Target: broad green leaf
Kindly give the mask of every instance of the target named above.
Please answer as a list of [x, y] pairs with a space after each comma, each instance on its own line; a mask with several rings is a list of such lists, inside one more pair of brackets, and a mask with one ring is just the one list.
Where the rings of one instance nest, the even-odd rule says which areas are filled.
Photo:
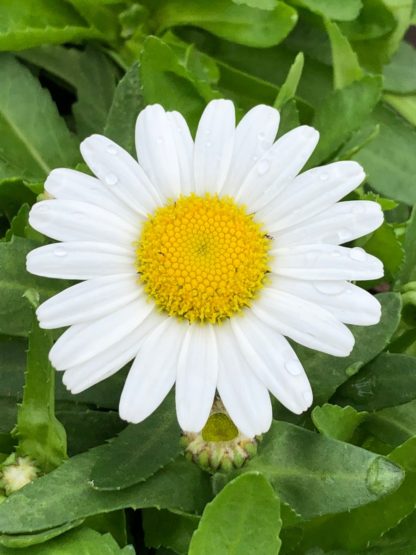
[[[393, 451], [387, 458], [394, 464], [399, 464], [406, 472], [404, 480], [396, 490], [382, 498], [367, 505], [323, 521], [311, 524], [310, 532], [305, 536], [307, 545], [319, 545], [326, 549], [343, 547], [354, 551], [366, 548], [369, 542], [376, 540], [387, 531], [395, 526], [404, 518], [414, 511], [416, 503], [416, 438], [413, 437]], [[382, 475], [374, 475], [374, 484], [375, 488], [382, 487]]]
[[395, 406], [380, 410], [370, 415], [367, 420], [365, 426], [376, 438], [394, 447], [396, 447], [416, 435], [416, 401], [413, 401], [399, 406]]
[[356, 429], [366, 418], [366, 413], [357, 411], [351, 406], [340, 407], [337, 405], [326, 404], [314, 408], [311, 415], [313, 423], [320, 433], [328, 437], [342, 441], [349, 442], [353, 436]]
[[345, 382], [363, 366], [378, 355], [388, 344], [400, 321], [401, 305], [400, 296], [394, 293], [385, 293], [377, 296], [382, 306], [382, 316], [379, 323], [371, 327], [363, 326], [351, 326], [355, 339], [355, 347], [349, 357], [339, 358], [312, 351], [300, 346], [295, 346], [296, 352], [300, 357], [311, 383], [314, 394], [315, 403], [320, 404], [328, 401], [338, 387]]
[[13, 433], [18, 440], [17, 454], [24, 456], [30, 456], [44, 472], [48, 472], [59, 465], [66, 457], [66, 437], [64, 428], [55, 416], [54, 388], [55, 380], [55, 371], [49, 361], [48, 356], [53, 343], [50, 332], [40, 329], [35, 317], [29, 337], [29, 345], [25, 378], [25, 384], [22, 402], [18, 409], [17, 424]]
[[88, 38], [98, 38], [102, 35], [87, 23], [71, 5], [64, 1], [59, 2], [59, 9], [55, 0], [3, 0], [0, 4], [0, 50], [21, 50], [47, 43], [54, 44], [77, 41]]
[[139, 66], [136, 62], [130, 68], [125, 75], [120, 81], [115, 92], [114, 96], [104, 129], [104, 135], [108, 137], [127, 150], [131, 155], [135, 156], [134, 130], [137, 117], [139, 113], [144, 106], [139, 76]]
[[321, 134], [320, 141], [308, 165], [314, 166], [330, 158], [331, 154], [335, 153], [342, 144], [348, 140], [354, 131], [361, 127], [363, 120], [369, 116], [380, 97], [381, 93], [382, 79], [377, 76], [367, 76], [340, 90], [334, 91], [325, 99], [317, 110], [312, 124]]
[[362, 7], [362, 0], [293, 0], [293, 3], [308, 9], [312, 12], [330, 19], [341, 21], [347, 21], [356, 19]]
[[192, 538], [188, 555], [228, 555], [235, 553], [241, 555], [251, 555], [257, 552], [263, 555], [277, 555], [280, 550], [281, 543], [279, 536], [281, 526], [280, 513], [280, 502], [273, 489], [267, 481], [261, 474], [247, 473], [236, 478], [227, 484], [211, 503], [206, 506], [202, 515], [199, 525]]
[[358, 409], [369, 410], [376, 410], [406, 403], [416, 398], [416, 357], [409, 356], [404, 354], [388, 353], [382, 353], [340, 388], [337, 393], [336, 399], [344, 404], [351, 404]]
[[412, 125], [416, 126], [416, 94], [408, 95], [394, 94], [388, 93], [383, 94], [383, 100], [390, 106], [395, 110], [408, 122]]
[[[110, 534], [102, 535], [94, 530], [88, 528], [82, 527], [55, 538], [45, 543], [28, 547], [21, 552], [25, 555], [108, 555], [135, 555], [135, 551], [132, 546], [128, 546], [121, 548]], [[13, 549], [9, 549], [5, 547], [0, 547], [0, 555], [11, 555], [17, 552]]]
[[23, 296], [28, 289], [36, 289], [39, 293], [40, 299], [44, 300], [61, 290], [66, 285], [61, 281], [39, 278], [28, 273], [25, 268], [27, 252], [40, 245], [22, 238], [15, 237], [9, 242], [0, 242], [0, 266], [2, 270], [0, 281], [2, 292], [0, 299], [0, 333], [9, 335], [26, 336], [30, 330], [32, 319], [32, 310], [28, 302]]
[[162, 4], [154, 15], [158, 25], [158, 34], [172, 27], [187, 25], [199, 27], [220, 37], [243, 45], [266, 48], [278, 44], [290, 33], [297, 21], [297, 14], [295, 9], [280, 1], [272, 10], [265, 10], [253, 8], [246, 5], [236, 5], [230, 0], [214, 0], [202, 3], [197, 0], [168, 0]]
[[[65, 524], [59, 527], [33, 534], [9, 535], [0, 535], [0, 545], [6, 548], [21, 549], [36, 545], [41, 544], [56, 537], [81, 524], [84, 521], [81, 520]], [[17, 553], [14, 550], [13, 553]], [[25, 551], [21, 552], [25, 554]]]
[[371, 187], [381, 194], [410, 205], [416, 203], [416, 189], [413, 185], [413, 179], [416, 174], [416, 159], [414, 155], [414, 146], [416, 139], [416, 130], [403, 119], [385, 105], [379, 105], [372, 115], [371, 120], [380, 124], [380, 133], [374, 140], [363, 148], [355, 157], [364, 167]]
[[[0, 148], [0, 157], [16, 169], [16, 175], [28, 177], [42, 178], [53, 168], [59, 166], [73, 166], [79, 158], [75, 142], [60, 116], [47, 91], [43, 89], [31, 72], [16, 61], [10, 54], [0, 54], [0, 133], [1, 137]], [[32, 108], [36, 104], [36, 111]]]
[[142, 510], [142, 519], [146, 546], [155, 548], [163, 546], [172, 549], [180, 555], [188, 555], [189, 546], [192, 536], [200, 521], [200, 517], [192, 515], [185, 515], [177, 514], [166, 510], [148, 509]]
[[188, 512], [200, 512], [211, 495], [209, 477], [193, 464], [181, 457], [158, 472], [146, 481], [120, 491], [98, 491], [93, 489], [90, 482], [90, 472], [106, 446], [96, 448], [86, 453], [73, 457], [51, 473], [36, 480], [15, 493], [0, 504], [0, 532], [4, 534], [14, 534], [31, 533], [55, 527], [94, 515], [129, 507], [134, 509], [156, 507], [172, 509]]
[[96, 490], [120, 490], [147, 479], [161, 468], [178, 456], [182, 449], [180, 443], [180, 429], [177, 421], [172, 394], [156, 411], [143, 422], [135, 425], [131, 424], [124, 430], [102, 451], [101, 456], [92, 470], [91, 479]]
[[334, 76], [334, 89], [341, 89], [362, 78], [363, 76], [363, 71], [360, 65], [356, 54], [352, 48], [348, 40], [342, 33], [338, 25], [326, 19], [325, 25], [331, 44], [332, 57]]
[[282, 501], [288, 505], [305, 519], [341, 512], [369, 503], [395, 490], [403, 480], [403, 473], [399, 467], [380, 456], [358, 447], [323, 436], [285, 422], [275, 422], [259, 446], [258, 455], [247, 463], [240, 472], [260, 471], [272, 484]]
[[396, 288], [399, 289], [403, 285], [416, 279], [416, 250], [414, 247], [416, 239], [416, 208], [413, 208], [410, 219], [407, 223], [405, 235], [403, 243], [404, 255], [404, 261], [397, 279]]
[[290, 69], [286, 79], [282, 85], [280, 89], [277, 97], [274, 103], [274, 107], [280, 109], [284, 104], [290, 100], [295, 96], [300, 79], [302, 74], [304, 63], [304, 58], [303, 53], [300, 52], [296, 57]]
[[402, 42], [396, 53], [388, 64], [384, 68], [384, 88], [385, 90], [402, 94], [407, 94], [416, 92], [416, 73], [414, 70], [416, 63], [416, 50], [410, 43]]
[[141, 58], [140, 77], [143, 97], [146, 104], [160, 103], [168, 110], [176, 110], [183, 114], [191, 128], [195, 129], [206, 102], [214, 96], [207, 84], [197, 80], [180, 62], [173, 50], [166, 43], [155, 37], [150, 37], [145, 42]]

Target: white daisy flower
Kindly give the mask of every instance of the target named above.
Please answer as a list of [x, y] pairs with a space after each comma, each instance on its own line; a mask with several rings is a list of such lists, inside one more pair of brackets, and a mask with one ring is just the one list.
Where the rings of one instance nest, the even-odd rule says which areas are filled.
[[238, 430], [249, 437], [267, 431], [273, 418], [269, 390], [287, 409], [300, 414], [312, 404], [312, 392], [305, 371], [285, 336], [311, 349], [342, 357], [350, 354], [355, 339], [345, 324], [372, 325], [380, 320], [380, 305], [374, 297], [350, 282], [382, 277], [382, 262], [361, 249], [338, 246], [375, 230], [384, 220], [378, 203], [365, 201], [337, 202], [363, 182], [365, 175], [358, 162], [341, 161], [299, 173], [318, 143], [318, 132], [309, 126], [300, 126], [275, 141], [280, 113], [262, 104], [249, 111], [236, 127], [234, 107], [230, 100], [214, 100], [204, 109], [194, 142], [184, 118], [177, 112], [166, 112], [159, 104], [146, 107], [137, 118], [136, 135], [138, 162], [115, 143], [101, 135], [89, 136], [81, 145], [81, 153], [96, 178], [68, 169], [55, 169], [49, 176], [44, 187], [53, 199], [36, 203], [29, 214], [31, 227], [59, 242], [37, 248], [27, 256], [27, 269], [33, 274], [53, 278], [82, 280], [42, 304], [36, 312], [41, 326], [48, 329], [69, 326], [50, 351], [50, 359], [69, 390], [76, 394], [111, 376], [134, 358], [119, 402], [122, 419], [138, 424], [156, 409], [176, 382], [176, 412], [183, 431], [200, 432], [208, 417], [217, 391]]

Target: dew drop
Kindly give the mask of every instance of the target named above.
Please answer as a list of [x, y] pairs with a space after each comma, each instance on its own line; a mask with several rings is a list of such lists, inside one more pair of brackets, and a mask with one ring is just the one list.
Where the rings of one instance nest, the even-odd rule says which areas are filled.
[[350, 232], [346, 229], [340, 229], [337, 233], [338, 240], [342, 243], [347, 242], [351, 236]]
[[107, 147], [107, 152], [112, 155], [116, 155], [118, 151], [117, 147], [115, 145], [111, 144], [110, 143]]
[[54, 255], [61, 258], [67, 256], [67, 251], [62, 247], [56, 247], [53, 252]]
[[257, 137], [259, 141], [264, 141], [265, 137], [264, 133], [258, 133]]
[[260, 161], [257, 168], [257, 171], [259, 175], [264, 175], [269, 171], [270, 167], [270, 162], [266, 160], [262, 160], [264, 161]]
[[340, 281], [317, 281], [312, 284], [316, 290], [321, 293], [332, 296], [338, 295], [344, 292], [347, 286], [346, 282]]
[[114, 174], [110, 174], [112, 173], [105, 175], [105, 183], [109, 186], [113, 186], [117, 184], [118, 180], [117, 176]]
[[258, 159], [258, 156], [254, 155], [252, 158], [255, 163]]
[[325, 173], [321, 173], [319, 176], [321, 181], [327, 181], [329, 178], [329, 174]]
[[207, 148], [210, 148], [212, 145], [213, 144], [209, 141], [208, 140], [205, 144], [206, 149]]
[[365, 261], [366, 257], [366, 253], [365, 252], [362, 248], [358, 247], [355, 247], [351, 249], [350, 254], [350, 258], [356, 261], [361, 261], [359, 262]]
[[303, 369], [301, 364], [298, 360], [294, 359], [290, 360], [285, 363], [285, 368], [291, 375], [296, 376], [300, 374], [301, 374], [302, 370]]

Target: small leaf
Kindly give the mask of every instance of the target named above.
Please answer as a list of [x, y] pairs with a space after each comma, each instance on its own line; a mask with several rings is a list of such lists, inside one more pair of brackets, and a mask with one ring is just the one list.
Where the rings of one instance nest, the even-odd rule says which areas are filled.
[[176, 417], [173, 396], [169, 396], [159, 409], [150, 416], [142, 423], [134, 425], [130, 424], [102, 451], [101, 456], [92, 470], [91, 478], [95, 489], [102, 490], [119, 490], [145, 480], [174, 459], [182, 450], [180, 443], [180, 430]]
[[342, 33], [337, 24], [329, 20], [325, 19], [325, 25], [331, 44], [332, 57], [334, 76], [334, 89], [341, 89], [362, 78], [363, 76], [363, 71], [360, 65], [356, 54], [352, 48], [348, 40]]
[[375, 410], [406, 403], [416, 398], [416, 357], [409, 356], [404, 354], [388, 353], [383, 353], [363, 368], [358, 374], [354, 376], [338, 390], [336, 397], [338, 402], [351, 404], [359, 410]]
[[403, 473], [399, 467], [382, 457], [358, 447], [323, 436], [285, 422], [274, 422], [259, 447], [258, 455], [247, 463], [240, 472], [258, 471], [268, 478], [282, 500], [306, 520], [317, 516], [340, 512], [369, 503], [397, 489], [403, 479]]
[[336, 405], [326, 404], [321, 407], [315, 407], [311, 414], [313, 422], [319, 432], [328, 437], [342, 441], [350, 441], [353, 436], [355, 431], [360, 424], [366, 419], [367, 413], [363, 412], [358, 412], [351, 406], [340, 407]]
[[192, 515], [182, 515], [165, 510], [149, 509], [144, 509], [142, 513], [145, 542], [147, 546], [156, 548], [161, 546], [170, 548], [180, 555], [188, 555], [189, 546], [192, 536], [200, 521], [200, 517]]
[[362, 243], [363, 248], [370, 254], [379, 258], [383, 264], [385, 272], [384, 281], [388, 280], [394, 281], [402, 265], [404, 258], [404, 252], [401, 241], [396, 234], [393, 226], [385, 221], [377, 230], [373, 232], [366, 242]]
[[59, 465], [66, 457], [66, 438], [65, 431], [61, 423], [56, 419], [54, 409], [54, 397], [55, 371], [49, 361], [48, 357], [53, 341], [50, 333], [40, 329], [35, 318], [29, 336], [29, 346], [25, 378], [25, 384], [22, 402], [18, 409], [17, 424], [13, 433], [18, 439], [17, 453], [22, 456], [27, 456], [34, 460], [43, 472], [48, 472]]
[[279, 536], [281, 525], [279, 500], [273, 489], [261, 474], [247, 473], [238, 477], [226, 485], [213, 501], [206, 506], [199, 525], [192, 538], [188, 555], [228, 555], [233, 552], [242, 555], [251, 555], [257, 552], [263, 555], [277, 555], [280, 550], [281, 543]]
[[277, 97], [274, 103], [274, 108], [280, 109], [283, 105], [294, 97], [302, 74], [304, 63], [304, 57], [301, 51], [296, 57], [293, 63], [290, 68], [289, 72], [285, 81], [282, 85], [279, 92]]
[[376, 438], [388, 444], [394, 448], [416, 435], [416, 401], [412, 401], [408, 403], [380, 410], [368, 416], [365, 426]]

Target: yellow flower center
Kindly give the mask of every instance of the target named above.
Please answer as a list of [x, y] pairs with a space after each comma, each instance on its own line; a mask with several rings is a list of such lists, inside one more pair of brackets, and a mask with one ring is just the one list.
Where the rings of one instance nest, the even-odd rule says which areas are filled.
[[216, 195], [192, 196], [182, 196], [176, 201], [156, 210], [144, 224], [137, 248], [137, 269], [146, 291], [154, 300], [159, 307], [170, 315], [196, 322], [218, 323], [247, 306], [262, 287], [268, 270], [270, 240], [249, 214], [229, 197], [220, 198]]

